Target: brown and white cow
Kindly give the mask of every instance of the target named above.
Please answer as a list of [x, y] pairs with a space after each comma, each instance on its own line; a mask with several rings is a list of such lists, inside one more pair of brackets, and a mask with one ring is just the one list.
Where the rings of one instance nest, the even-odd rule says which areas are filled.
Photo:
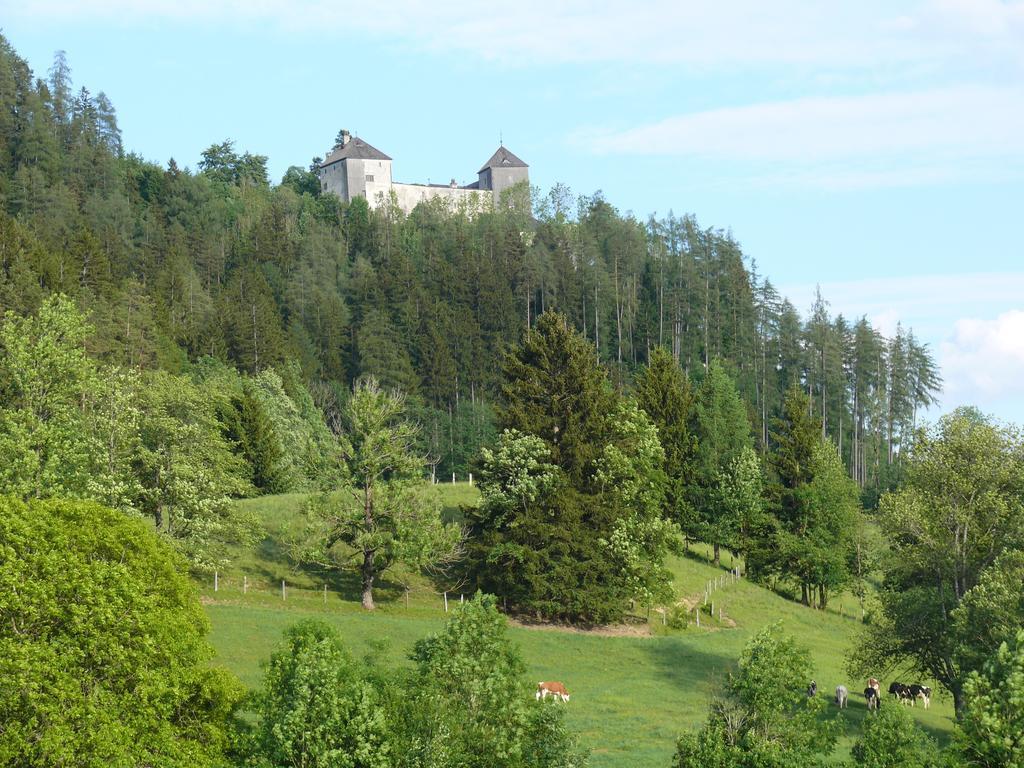
[[541, 700], [546, 699], [549, 695], [559, 699], [564, 702], [569, 702], [570, 696], [563, 683], [554, 681], [543, 681], [538, 683], [536, 695], [536, 700]]
[[875, 678], [871, 677], [867, 682], [868, 687], [873, 688], [880, 694], [880, 685], [879, 681]]

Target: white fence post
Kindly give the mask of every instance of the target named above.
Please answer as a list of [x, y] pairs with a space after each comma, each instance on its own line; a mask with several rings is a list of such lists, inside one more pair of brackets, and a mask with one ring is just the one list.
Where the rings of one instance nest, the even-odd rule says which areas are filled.
[[286, 600], [286, 585], [285, 580], [282, 579], [281, 584], [281, 586], [282, 600]]

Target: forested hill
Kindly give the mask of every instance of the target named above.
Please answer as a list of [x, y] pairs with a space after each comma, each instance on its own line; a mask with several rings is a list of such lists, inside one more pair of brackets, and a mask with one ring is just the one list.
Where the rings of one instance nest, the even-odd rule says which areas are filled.
[[557, 309], [595, 344], [616, 381], [628, 388], [632, 373], [658, 344], [669, 348], [689, 375], [699, 378], [710, 359], [724, 359], [746, 402], [755, 434], [764, 442], [788, 386], [800, 381], [853, 476], [869, 489], [887, 485], [902, 441], [940, 384], [931, 355], [906, 328], [886, 339], [864, 319], [833, 317], [821, 297], [805, 318], [752, 265], [730, 233], [700, 226], [692, 215], [642, 221], [619, 213], [600, 193], [576, 199], [562, 186], [546, 194], [510, 196], [498, 210], [475, 216], [424, 204], [407, 216], [396, 210], [370, 211], [362, 199], [346, 205], [333, 196], [320, 196], [316, 176], [296, 165], [277, 186], [268, 182], [265, 157], [236, 152], [230, 141], [211, 145], [193, 172], [171, 160], [164, 167], [124, 151], [114, 107], [103, 93], [73, 88], [70, 68], [60, 53], [45, 78], [37, 78], [6, 40], [0, 40], [0, 308], [24, 315], [35, 311], [48, 294], [65, 293], [88, 312], [94, 329], [90, 350], [102, 362], [186, 375], [202, 357], [218, 358], [250, 374], [296, 361], [316, 401], [331, 416], [353, 379], [368, 373], [412, 396], [440, 473], [464, 472], [477, 448], [493, 431], [490, 405], [498, 396], [499, 356], [543, 310]]

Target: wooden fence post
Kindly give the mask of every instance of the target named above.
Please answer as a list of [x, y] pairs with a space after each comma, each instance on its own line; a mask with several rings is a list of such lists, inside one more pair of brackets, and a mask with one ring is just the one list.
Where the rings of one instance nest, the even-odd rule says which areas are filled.
[[700, 627], [700, 611], [699, 606], [698, 606], [695, 612], [696, 616], [696, 625], [699, 630]]
[[243, 594], [247, 594], [248, 585], [247, 576], [243, 576]]
[[327, 587], [326, 582], [323, 586], [323, 601], [326, 606], [327, 600]]
[[444, 595], [444, 609], [447, 614], [448, 611], [448, 604], [447, 593], [445, 590]]
[[281, 584], [281, 586], [282, 600], [286, 600], [286, 585], [285, 580], [282, 579]]
[[219, 588], [219, 574], [217, 570], [215, 570], [214, 577], [214, 591], [217, 592]]

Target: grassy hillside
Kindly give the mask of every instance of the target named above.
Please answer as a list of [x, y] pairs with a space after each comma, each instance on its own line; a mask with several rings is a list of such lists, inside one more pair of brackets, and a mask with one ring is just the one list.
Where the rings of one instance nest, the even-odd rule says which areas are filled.
[[[552, 628], [512, 627], [511, 636], [520, 645], [532, 679], [563, 679], [573, 696], [567, 708], [569, 722], [593, 751], [593, 766], [668, 767], [677, 734], [703, 721], [709, 700], [752, 632], [777, 619], [811, 651], [821, 695], [830, 696], [836, 684], [845, 683], [852, 693], [846, 733], [835, 758], [845, 758], [865, 714], [861, 681], [849, 680], [841, 668], [859, 623], [855, 618], [839, 616], [840, 598], [829, 612], [811, 611], [746, 581], [727, 584], [714, 593], [716, 621], [703, 616], [701, 628], [672, 629], [663, 625], [660, 612], [639, 608], [632, 624], [612, 631], [585, 633]], [[404, 664], [414, 640], [438, 629], [444, 620], [443, 596], [435, 590], [450, 588], [449, 600], [458, 600], [458, 584], [433, 584], [416, 575], [397, 573], [380, 590], [380, 609], [370, 616], [360, 609], [355, 579], [326, 580], [322, 574], [291, 568], [282, 541], [295, 521], [303, 497], [288, 494], [240, 502], [264, 521], [268, 536], [255, 550], [240, 551], [232, 568], [221, 575], [217, 593], [209, 580], [201, 586], [220, 660], [250, 685], [258, 684], [263, 663], [289, 623], [313, 614], [336, 626], [355, 655], [375, 652], [396, 664]], [[706, 551], [698, 548], [691, 556], [671, 559], [677, 593], [686, 600], [698, 601], [708, 581], [727, 574], [728, 555], [723, 569], [706, 562]], [[951, 730], [951, 703], [936, 699], [928, 713], [917, 707], [913, 716], [943, 741]], [[439, 486], [450, 514], [476, 498], [475, 489], [464, 484]], [[242, 576], [248, 577], [249, 591], [242, 593]], [[281, 596], [281, 579], [286, 580], [286, 599]], [[847, 599], [844, 609], [848, 614], [853, 604]]]

